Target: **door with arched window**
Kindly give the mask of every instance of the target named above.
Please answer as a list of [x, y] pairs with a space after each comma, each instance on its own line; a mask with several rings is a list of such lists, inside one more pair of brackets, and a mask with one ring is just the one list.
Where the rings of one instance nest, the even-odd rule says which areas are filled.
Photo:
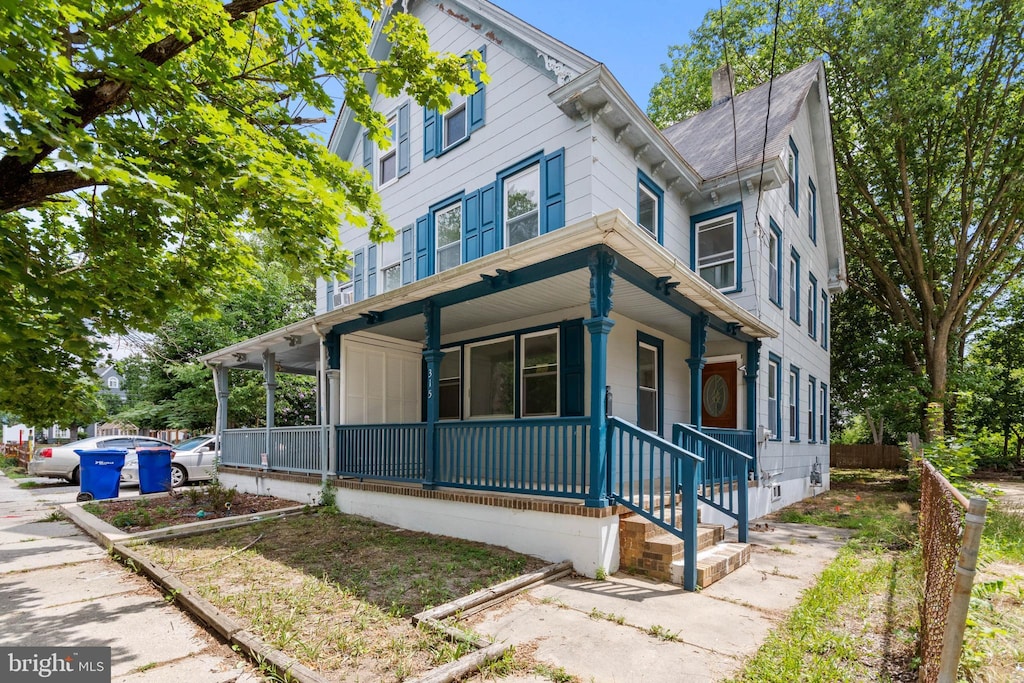
[[702, 405], [702, 426], [736, 429], [737, 425], [737, 366], [735, 361], [729, 362], [707, 364], [703, 370]]

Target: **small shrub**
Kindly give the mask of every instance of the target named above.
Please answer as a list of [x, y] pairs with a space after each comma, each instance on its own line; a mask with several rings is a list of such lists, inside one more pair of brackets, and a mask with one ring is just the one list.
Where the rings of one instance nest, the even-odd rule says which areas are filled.
[[326, 512], [333, 514], [338, 512], [335, 486], [331, 482], [325, 481], [322, 486], [321, 491], [321, 497], [320, 504]]
[[599, 566], [595, 573], [595, 579], [599, 581], [603, 581], [607, 579], [607, 572], [603, 566]]

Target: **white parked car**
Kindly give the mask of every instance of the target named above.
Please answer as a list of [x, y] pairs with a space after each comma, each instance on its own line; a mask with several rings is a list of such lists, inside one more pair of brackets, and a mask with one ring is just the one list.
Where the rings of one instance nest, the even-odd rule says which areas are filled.
[[36, 450], [28, 466], [28, 472], [30, 476], [67, 479], [73, 485], [80, 484], [80, 459], [75, 450], [113, 449], [126, 450], [125, 466], [122, 470], [121, 482], [138, 484], [137, 448], [146, 449], [173, 448], [170, 443], [156, 438], [122, 435], [93, 437], [69, 443], [62, 446], [54, 446]]
[[203, 435], [191, 438], [174, 445], [172, 453], [172, 486], [176, 487], [192, 481], [209, 480], [215, 476], [219, 452], [215, 435]]

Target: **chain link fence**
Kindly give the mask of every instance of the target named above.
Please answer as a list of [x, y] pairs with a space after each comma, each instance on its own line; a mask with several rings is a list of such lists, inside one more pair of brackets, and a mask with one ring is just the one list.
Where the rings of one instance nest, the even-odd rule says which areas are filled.
[[922, 546], [925, 575], [924, 592], [920, 607], [921, 631], [920, 653], [921, 657], [920, 682], [925, 683], [955, 681], [963, 639], [964, 626], [976, 564], [981, 528], [984, 522], [984, 499], [974, 499], [969, 501], [946, 480], [927, 460], [921, 459], [920, 537]]

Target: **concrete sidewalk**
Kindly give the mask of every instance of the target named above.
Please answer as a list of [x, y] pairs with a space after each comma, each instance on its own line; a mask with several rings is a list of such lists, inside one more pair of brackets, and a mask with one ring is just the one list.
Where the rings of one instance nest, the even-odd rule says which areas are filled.
[[[531, 653], [540, 662], [590, 683], [669, 683], [719, 681], [734, 675], [796, 605], [803, 591], [812, 585], [849, 536], [841, 530], [791, 524], [772, 524], [750, 531], [751, 558], [748, 564], [701, 592], [687, 593], [681, 587], [620, 573], [601, 581], [571, 577], [536, 588], [468, 620], [473, 630]], [[540, 683], [551, 679], [541, 676], [529, 675], [503, 679], [504, 683]]]
[[[74, 502], [78, 487], [53, 485], [52, 480], [12, 480], [0, 473], [0, 646], [110, 646], [112, 681], [121, 683], [246, 682], [262, 680], [245, 659], [208, 634], [205, 629], [170, 603], [151, 584], [110, 559], [102, 548], [67, 521], [46, 521], [60, 504]], [[23, 481], [38, 481], [44, 488], [22, 490], [16, 485]], [[138, 495], [131, 488], [121, 495]]]

